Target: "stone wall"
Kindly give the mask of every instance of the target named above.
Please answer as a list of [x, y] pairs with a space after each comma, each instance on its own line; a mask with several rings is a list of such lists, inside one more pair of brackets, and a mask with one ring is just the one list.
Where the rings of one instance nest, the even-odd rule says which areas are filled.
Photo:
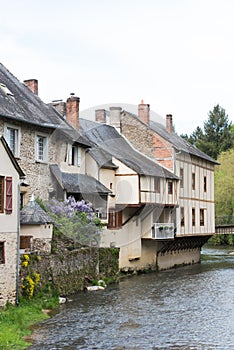
[[124, 136], [129, 140], [136, 149], [155, 160], [159, 163], [171, 170], [173, 170], [173, 150], [172, 145], [155, 132], [147, 125], [129, 113], [125, 112], [121, 114], [121, 131]]
[[118, 275], [118, 249], [114, 248], [88, 248], [90, 247], [69, 251], [63, 251], [58, 254], [48, 255], [42, 255], [40, 260], [34, 259], [33, 265], [28, 268], [21, 268], [21, 282], [30, 270], [41, 274], [41, 285], [45, 284], [49, 281], [52, 281], [61, 296], [67, 296], [82, 290], [94, 280], [106, 278], [117, 279]]
[[14, 304], [16, 295], [16, 267], [17, 237], [17, 233], [0, 233], [0, 241], [6, 243], [4, 248], [5, 252], [5, 263], [0, 265], [0, 307], [4, 307], [8, 301]]

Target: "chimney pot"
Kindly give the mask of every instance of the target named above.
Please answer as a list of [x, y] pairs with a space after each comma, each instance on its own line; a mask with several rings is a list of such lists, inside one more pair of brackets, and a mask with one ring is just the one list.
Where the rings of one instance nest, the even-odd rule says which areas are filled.
[[173, 119], [171, 114], [167, 114], [169, 115], [166, 115], [166, 129], [168, 133], [172, 133], [173, 131], [173, 121], [172, 121]]
[[73, 95], [72, 95], [67, 99], [66, 104], [66, 118], [67, 122], [71, 125], [76, 129], [79, 130], [79, 108], [80, 98]]
[[149, 104], [145, 104], [143, 100], [141, 100], [141, 104], [138, 105], [138, 116], [140, 120], [148, 125], [149, 125], [150, 115], [150, 106]]
[[36, 95], [38, 95], [38, 80], [34, 79], [27, 79], [29, 80], [24, 80], [24, 84]]

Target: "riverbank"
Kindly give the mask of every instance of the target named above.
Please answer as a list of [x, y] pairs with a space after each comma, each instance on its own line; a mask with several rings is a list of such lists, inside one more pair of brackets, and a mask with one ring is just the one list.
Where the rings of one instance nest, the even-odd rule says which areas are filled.
[[30, 327], [43, 320], [49, 318], [47, 311], [58, 307], [59, 303], [58, 297], [53, 297], [46, 300], [42, 299], [26, 300], [22, 299], [19, 304], [19, 306], [15, 306], [8, 304], [4, 310], [0, 310], [0, 350], [22, 350], [27, 348], [31, 345], [28, 340], [31, 333]]

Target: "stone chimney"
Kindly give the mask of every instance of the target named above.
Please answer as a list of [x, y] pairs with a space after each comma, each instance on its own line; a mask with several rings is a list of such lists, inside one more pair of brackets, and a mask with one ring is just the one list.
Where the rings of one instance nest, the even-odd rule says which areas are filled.
[[143, 100], [142, 100], [140, 104], [138, 106], [138, 116], [140, 120], [148, 125], [149, 125], [150, 115], [150, 106], [149, 104], [145, 104]]
[[38, 95], [38, 80], [34, 79], [27, 79], [29, 80], [24, 80], [24, 84], [36, 95]]
[[80, 98], [73, 95], [75, 94], [71, 93], [69, 98], [67, 99], [66, 104], [66, 121], [76, 129], [79, 130], [79, 106]]
[[104, 109], [97, 109], [99, 110], [95, 110], [95, 121], [99, 123], [105, 124], [106, 122], [106, 110]]
[[121, 114], [122, 108], [120, 107], [111, 107], [109, 108], [110, 110], [110, 125], [115, 127], [120, 133], [121, 130]]
[[173, 115], [169, 114], [167, 115], [166, 116], [166, 129], [168, 133], [172, 133], [173, 131], [173, 125], [172, 116]]
[[57, 111], [59, 113], [60, 113], [64, 118], [66, 114], [66, 103], [64, 101], [60, 100], [53, 100], [51, 104]]

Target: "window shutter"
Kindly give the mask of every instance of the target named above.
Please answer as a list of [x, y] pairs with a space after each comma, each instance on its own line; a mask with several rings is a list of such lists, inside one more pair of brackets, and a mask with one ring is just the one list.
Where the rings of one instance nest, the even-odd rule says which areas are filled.
[[11, 214], [12, 212], [12, 177], [6, 177], [6, 214]]

